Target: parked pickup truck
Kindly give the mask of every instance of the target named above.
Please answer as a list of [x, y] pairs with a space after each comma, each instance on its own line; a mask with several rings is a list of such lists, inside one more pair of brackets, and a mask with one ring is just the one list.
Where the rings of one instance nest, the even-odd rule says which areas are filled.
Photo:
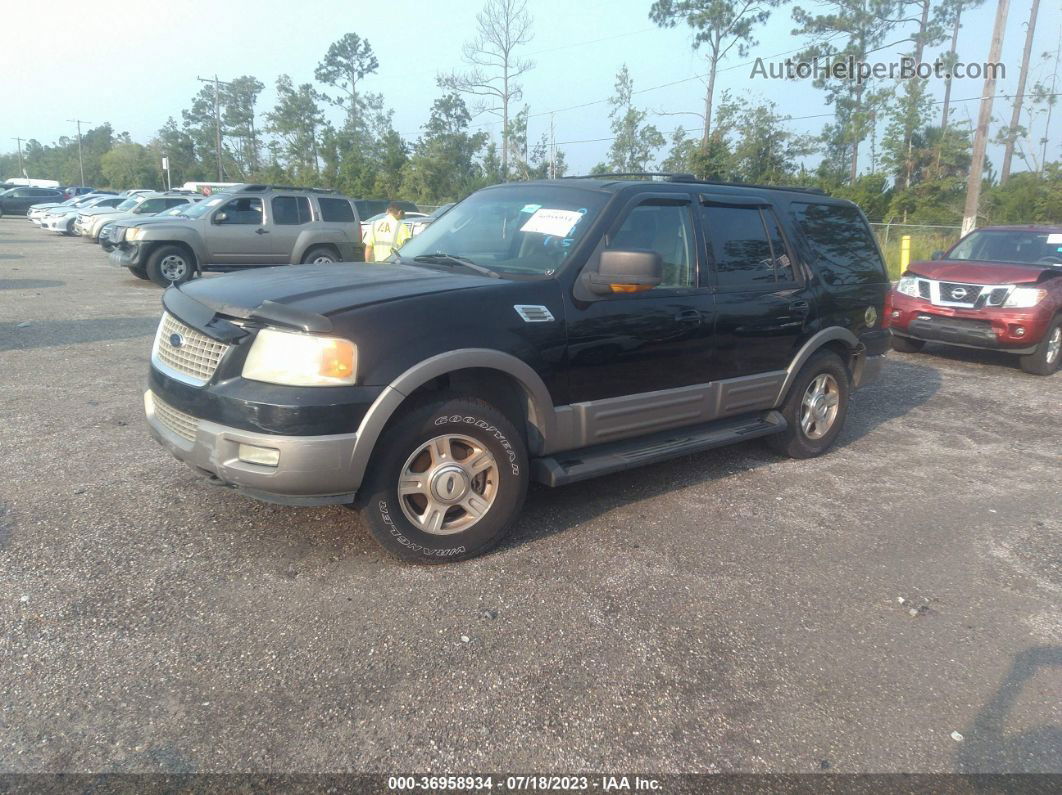
[[[394, 556], [433, 564], [477, 555], [501, 540], [519, 513], [530, 480], [556, 486], [762, 436], [784, 455], [805, 459], [828, 451], [842, 430], [852, 390], [876, 378], [890, 338], [881, 321], [889, 284], [878, 247], [858, 206], [816, 191], [707, 183], [679, 174], [663, 182], [602, 177], [500, 185], [480, 190], [455, 206], [383, 263], [271, 269], [200, 280], [166, 290], [144, 398], [149, 429], [162, 445], [215, 483], [264, 500], [296, 505], [356, 504], [375, 539]], [[808, 494], [826, 487], [808, 481]]]
[[1062, 363], [1062, 226], [1019, 227], [989, 227], [976, 230], [962, 239], [948, 253], [937, 252], [931, 261], [912, 262], [890, 295], [886, 321], [892, 331], [892, 348], [907, 353], [919, 352], [928, 341], [958, 346], [1003, 351], [1017, 355], [1021, 368], [1032, 375], [1052, 375]]
[[246, 184], [224, 193], [215, 194], [168, 221], [129, 229], [122, 240], [110, 254], [110, 263], [129, 268], [137, 277], [150, 279], [160, 286], [181, 285], [203, 270], [231, 270], [281, 264], [313, 263], [318, 264], [365, 260], [358, 218], [353, 201], [332, 191]]

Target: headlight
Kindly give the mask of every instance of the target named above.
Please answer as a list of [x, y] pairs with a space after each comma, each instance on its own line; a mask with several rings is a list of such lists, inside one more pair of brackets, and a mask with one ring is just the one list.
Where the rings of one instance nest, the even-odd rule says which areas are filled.
[[1046, 297], [1047, 293], [1046, 289], [1022, 287], [1016, 287], [1011, 292], [1009, 296], [1003, 304], [1004, 308], [1031, 308], [1037, 304]]
[[142, 227], [135, 228], [127, 228], [125, 231], [125, 237], [126, 241], [133, 242], [141, 240], [146, 233], [146, 230]]
[[914, 297], [919, 297], [919, 293], [917, 277], [906, 275], [901, 277], [897, 284], [896, 289], [898, 293]]
[[258, 332], [244, 365], [242, 374], [245, 379], [292, 386], [326, 386], [351, 385], [355, 383], [357, 372], [357, 349], [355, 344], [346, 339], [322, 337], [301, 333], [264, 329]]

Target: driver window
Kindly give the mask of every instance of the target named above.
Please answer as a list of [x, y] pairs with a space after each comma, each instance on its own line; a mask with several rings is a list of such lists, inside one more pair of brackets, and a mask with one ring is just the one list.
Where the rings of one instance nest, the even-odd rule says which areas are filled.
[[226, 217], [218, 223], [228, 225], [236, 224], [251, 225], [259, 225], [263, 224], [262, 204], [261, 199], [254, 197], [243, 197], [229, 201], [219, 209], [219, 213], [224, 213]]
[[663, 262], [663, 280], [655, 289], [696, 287], [693, 263], [693, 231], [688, 205], [662, 205], [644, 204], [633, 209], [608, 244], [608, 249], [654, 251], [660, 254]]

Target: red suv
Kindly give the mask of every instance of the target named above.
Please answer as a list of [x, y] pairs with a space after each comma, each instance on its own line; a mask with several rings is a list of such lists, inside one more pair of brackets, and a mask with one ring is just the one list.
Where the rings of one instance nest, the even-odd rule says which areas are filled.
[[1026, 227], [989, 227], [976, 230], [960, 240], [948, 253], [935, 253], [932, 261], [912, 262], [889, 295], [885, 318], [892, 332], [892, 348], [902, 352], [918, 352], [928, 340], [967, 347], [1000, 350], [1019, 355], [1022, 369], [1031, 374], [1050, 375], [1058, 369], [1062, 347], [1062, 227]]

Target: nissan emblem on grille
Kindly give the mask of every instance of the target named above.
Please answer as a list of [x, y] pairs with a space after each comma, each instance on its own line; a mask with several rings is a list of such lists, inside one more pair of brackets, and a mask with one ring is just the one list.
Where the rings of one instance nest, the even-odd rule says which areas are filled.
[[951, 292], [951, 296], [954, 300], [959, 301], [963, 300], [967, 295], [967, 289], [960, 287], [954, 288]]

